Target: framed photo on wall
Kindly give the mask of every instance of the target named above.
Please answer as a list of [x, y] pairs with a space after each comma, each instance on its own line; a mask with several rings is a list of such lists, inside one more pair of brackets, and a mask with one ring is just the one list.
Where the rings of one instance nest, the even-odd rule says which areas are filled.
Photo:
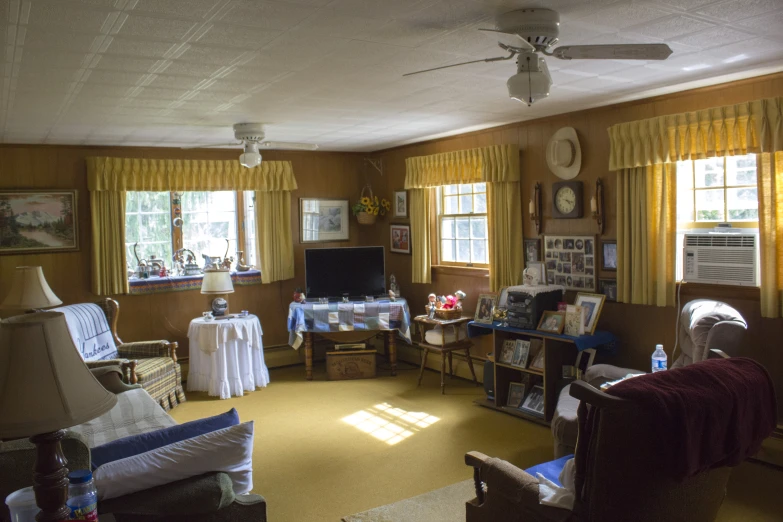
[[349, 201], [345, 199], [300, 198], [300, 243], [307, 243], [345, 241], [349, 239]]
[[601, 244], [602, 246], [601, 269], [607, 271], [617, 271], [617, 244], [616, 240], [604, 240]]
[[393, 208], [393, 217], [401, 217], [403, 218], [408, 216], [408, 207], [407, 190], [402, 189], [394, 191]]
[[78, 203], [76, 190], [15, 190], [13, 191], [0, 191], [0, 254], [19, 254], [79, 251], [78, 230]]
[[596, 290], [596, 240], [594, 236], [544, 236], [544, 261], [548, 282], [565, 287], [567, 290], [592, 291]]
[[540, 239], [525, 239], [524, 242], [525, 261], [526, 267], [529, 262], [534, 262], [541, 261], [540, 246], [541, 246]]
[[617, 302], [617, 279], [599, 279], [599, 292], [606, 296], [607, 301]]
[[390, 224], [391, 245], [390, 250], [392, 252], [407, 254], [411, 254], [410, 227], [409, 225]]

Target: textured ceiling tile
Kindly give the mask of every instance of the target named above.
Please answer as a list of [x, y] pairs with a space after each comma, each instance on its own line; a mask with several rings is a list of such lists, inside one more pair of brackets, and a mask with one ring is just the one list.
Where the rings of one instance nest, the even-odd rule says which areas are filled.
[[97, 70], [113, 70], [127, 72], [147, 72], [153, 69], [160, 61], [150, 58], [138, 58], [114, 55], [104, 55], [100, 60], [95, 68]]
[[738, 25], [758, 33], [759, 34], [776, 35], [780, 35], [780, 30], [783, 25], [783, 10], [774, 13], [755, 18], [744, 20], [738, 23]]
[[411, 47], [415, 47], [427, 40], [432, 39], [445, 34], [446, 30], [437, 28], [419, 27], [414, 26], [408, 23], [392, 20], [376, 30], [370, 35], [365, 38], [367, 41], [392, 44], [402, 46]]
[[89, 76], [89, 82], [93, 84], [108, 84], [128, 86], [132, 86], [138, 84], [143, 79], [145, 75], [140, 73], [134, 73], [117, 71], [103, 70], [93, 70]]
[[158, 74], [149, 85], [152, 87], [168, 87], [178, 89], [189, 90], [195, 87], [204, 80], [197, 76], [176, 76], [168, 74]]
[[707, 6], [694, 11], [699, 14], [716, 18], [729, 22], [733, 22], [777, 10], [783, 8], [783, 3], [779, 0], [744, 0], [740, 2], [733, 0], [728, 0]]
[[85, 54], [81, 53], [75, 53], [51, 51], [46, 51], [42, 49], [29, 49], [24, 52], [23, 63], [24, 67], [41, 68], [45, 70], [53, 67], [60, 68], [78, 69], [89, 63], [85, 64]]
[[598, 26], [608, 26], [616, 29], [628, 27], [635, 25], [644, 24], [669, 15], [669, 12], [655, 7], [643, 4], [633, 4], [621, 3], [596, 11], [589, 15], [579, 19], [579, 23]]
[[661, 3], [665, 4], [672, 7], [682, 10], [690, 11], [695, 10], [699, 7], [713, 2], [716, 0], [662, 0]]
[[[382, 19], [384, 20], [398, 18], [414, 12], [418, 12], [428, 4], [433, 5], [442, 4], [443, 2], [433, 2], [430, 0], [396, 0], [392, 1], [386, 0], [335, 0], [328, 6], [337, 12], [354, 16]], [[454, 4], [460, 3], [458, 2], [451, 2]]]
[[180, 98], [189, 91], [182, 89], [162, 88], [151, 86], [142, 88], [136, 96], [137, 98], [156, 99], [172, 101], [180, 99]]
[[422, 44], [422, 47], [429, 49], [451, 53], [464, 56], [487, 57], [502, 56], [508, 54], [499, 48], [497, 44], [497, 39], [491, 35], [478, 30], [479, 25], [473, 25], [450, 32], [445, 35], [429, 40]]
[[214, 24], [198, 41], [199, 43], [221, 45], [231, 47], [238, 47], [246, 49], [257, 49], [268, 43], [281, 34], [279, 31], [260, 30], [223, 24]]
[[24, 48], [56, 49], [62, 51], [87, 52], [95, 38], [94, 34], [55, 30], [49, 30], [42, 26], [27, 27]]
[[123, 36], [133, 36], [149, 38], [155, 38], [163, 40], [172, 40], [179, 41], [190, 31], [194, 28], [195, 22], [191, 21], [156, 18], [138, 15], [130, 15], [122, 26], [119, 34]]
[[723, 46], [737, 42], [752, 39], [753, 35], [725, 27], [716, 27], [701, 32], [684, 35], [675, 38], [674, 40], [680, 43], [705, 49], [713, 47]]
[[149, 40], [114, 37], [105, 54], [127, 55], [137, 57], [155, 58], [158, 59], [162, 58], [166, 52], [176, 45], [169, 42], [162, 42]]
[[312, 35], [320, 35], [337, 38], [354, 39], [364, 39], [369, 37], [377, 30], [385, 24], [385, 20], [369, 18], [363, 18], [356, 16], [350, 16], [338, 13], [328, 8], [319, 11], [297, 26], [296, 30], [306, 32]]
[[29, 23], [50, 26], [64, 26], [73, 31], [98, 32], [105, 21], [110, 11], [81, 7], [70, 2], [39, 1], [31, 2]]
[[211, 64], [227, 65], [243, 56], [247, 51], [239, 49], [200, 45], [192, 45], [176, 59], [180, 60], [207, 63]]
[[691, 17], [683, 15], [676, 15], [656, 21], [652, 23], [642, 25], [634, 28], [633, 31], [641, 35], [663, 40], [688, 33], [704, 30], [714, 26], [714, 24]]
[[149, 13], [171, 15], [183, 18], [204, 18], [219, 5], [223, 3], [221, 0], [138, 0], [134, 9], [137, 11], [144, 11]]
[[253, 27], [260, 29], [275, 31], [284, 31], [298, 24], [311, 15], [312, 11], [308, 7], [268, 2], [255, 2], [251, 5], [241, 6], [235, 6], [220, 18], [221, 22]]
[[176, 60], [169, 65], [165, 69], [159, 72], [169, 75], [176, 75], [193, 76], [206, 79], [223, 68], [217, 64], [190, 62]]

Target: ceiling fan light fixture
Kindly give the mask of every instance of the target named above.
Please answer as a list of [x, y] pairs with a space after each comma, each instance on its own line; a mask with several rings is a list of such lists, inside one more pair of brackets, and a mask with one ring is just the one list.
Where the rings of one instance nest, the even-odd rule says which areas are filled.
[[262, 157], [259, 151], [258, 143], [254, 142], [246, 142], [244, 145], [244, 152], [239, 157], [239, 161], [242, 166], [248, 168], [253, 168], [261, 164]]
[[519, 56], [518, 65], [518, 73], [507, 80], [507, 87], [510, 98], [517, 100], [529, 106], [541, 99], [548, 97], [552, 82], [545, 60], [534, 53], [525, 53]]

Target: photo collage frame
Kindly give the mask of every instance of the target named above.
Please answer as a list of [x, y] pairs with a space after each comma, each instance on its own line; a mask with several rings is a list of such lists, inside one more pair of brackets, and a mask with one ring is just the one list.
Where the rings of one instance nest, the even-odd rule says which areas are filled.
[[544, 261], [546, 269], [548, 283], [563, 286], [569, 290], [594, 291], [596, 287], [597, 255], [597, 244], [595, 236], [544, 236]]

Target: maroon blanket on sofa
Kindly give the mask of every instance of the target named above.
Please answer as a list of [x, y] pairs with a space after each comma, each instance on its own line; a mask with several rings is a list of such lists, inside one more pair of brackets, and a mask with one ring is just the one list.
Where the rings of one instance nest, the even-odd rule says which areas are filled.
[[677, 369], [648, 374], [621, 382], [607, 390], [608, 394], [643, 405], [657, 421], [656, 430], [661, 445], [655, 449], [666, 453], [667, 470], [673, 477], [684, 478], [715, 467], [737, 465], [758, 451], [763, 440], [771, 434], [776, 425], [777, 410], [774, 386], [766, 370], [754, 360], [746, 358], [708, 360]]

